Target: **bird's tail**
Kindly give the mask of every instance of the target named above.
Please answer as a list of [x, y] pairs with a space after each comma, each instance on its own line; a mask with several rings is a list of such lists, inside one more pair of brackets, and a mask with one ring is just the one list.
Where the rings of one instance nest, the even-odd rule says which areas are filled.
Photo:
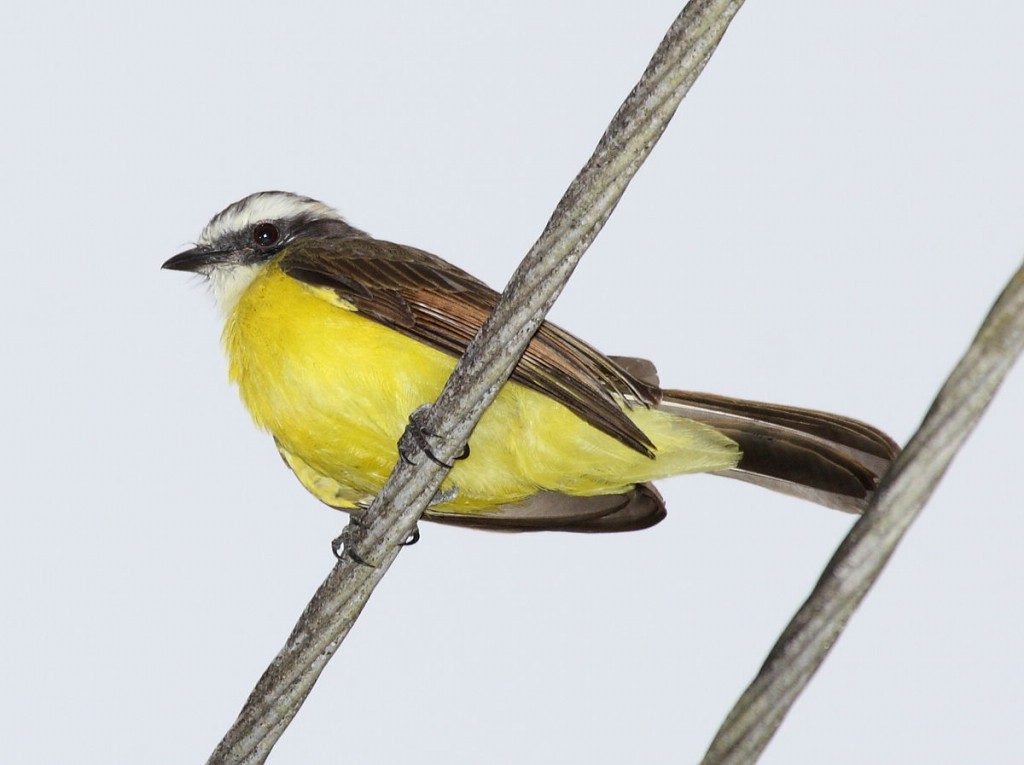
[[[714, 474], [743, 480], [845, 512], [863, 512], [879, 481], [899, 452], [897, 444], [881, 431], [862, 422], [824, 412], [760, 403], [700, 393], [666, 390], [656, 407], [667, 413], [707, 425], [736, 441], [742, 454], [737, 465]], [[437, 508], [428, 508], [424, 517], [438, 522], [496, 530], [521, 531], [551, 530], [596, 533], [628, 531], [650, 527], [667, 516], [663, 500], [651, 484], [641, 483], [619, 495], [575, 496], [542, 491], [522, 502], [493, 508], [487, 513], [466, 514], [446, 513]], [[649, 369], [647, 376], [656, 386], [656, 379]]]
[[736, 466], [715, 474], [746, 481], [842, 511], [860, 513], [866, 507], [880, 479], [899, 452], [899, 446], [882, 431], [856, 420], [823, 412], [742, 400], [708, 394], [666, 389], [657, 408], [713, 427], [738, 443], [743, 456]]

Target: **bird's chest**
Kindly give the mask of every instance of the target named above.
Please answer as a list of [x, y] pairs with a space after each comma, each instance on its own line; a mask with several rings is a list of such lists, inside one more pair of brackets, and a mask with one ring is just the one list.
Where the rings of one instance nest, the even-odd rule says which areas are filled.
[[329, 475], [372, 472], [389, 469], [397, 457], [396, 444], [414, 408], [434, 400], [455, 363], [453, 359], [334, 302], [322, 290], [310, 289], [276, 270], [256, 280], [240, 298], [226, 323], [223, 341], [228, 358], [230, 379], [237, 384], [243, 401], [256, 423], [271, 432], [288, 450]]

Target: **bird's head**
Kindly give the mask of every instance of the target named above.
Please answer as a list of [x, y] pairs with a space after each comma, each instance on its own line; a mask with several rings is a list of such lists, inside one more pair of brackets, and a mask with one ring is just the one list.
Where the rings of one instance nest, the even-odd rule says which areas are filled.
[[363, 232], [349, 225], [336, 210], [316, 200], [287, 192], [269, 191], [252, 194], [230, 205], [212, 218], [202, 231], [194, 247], [178, 254], [163, 263], [162, 268], [199, 273], [208, 278], [219, 306], [225, 313], [230, 312], [239, 297], [263, 268], [287, 247], [297, 241], [318, 238], [365, 236]]

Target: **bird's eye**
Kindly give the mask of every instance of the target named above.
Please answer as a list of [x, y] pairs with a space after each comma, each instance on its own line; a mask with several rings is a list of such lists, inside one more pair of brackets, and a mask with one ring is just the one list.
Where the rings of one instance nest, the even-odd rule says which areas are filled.
[[260, 247], [266, 248], [274, 245], [279, 241], [280, 235], [277, 227], [273, 223], [263, 222], [258, 224], [253, 228], [252, 233], [253, 241]]

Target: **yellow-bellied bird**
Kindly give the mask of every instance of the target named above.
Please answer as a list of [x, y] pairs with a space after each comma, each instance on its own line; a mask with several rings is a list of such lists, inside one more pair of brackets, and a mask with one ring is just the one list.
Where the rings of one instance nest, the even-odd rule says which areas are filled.
[[[281, 191], [248, 195], [215, 216], [203, 230], [195, 247], [168, 260], [163, 267], [206, 275], [226, 319], [223, 335], [230, 376], [257, 425], [271, 433], [286, 463], [309, 491], [332, 507], [348, 510], [365, 506], [381, 488], [398, 457], [397, 444], [414, 409], [436, 399], [461, 353], [496, 304], [498, 294], [468, 273], [423, 250], [379, 240], [349, 225], [334, 209], [314, 200]], [[469, 457], [456, 462], [425, 519], [483, 528], [596, 532], [642, 529], [664, 518], [664, 504], [650, 481], [685, 473], [708, 472], [744, 480], [845, 511], [861, 511], [899, 448], [885, 433], [860, 422], [828, 413], [660, 388], [653, 366], [644, 360], [606, 356], [552, 323], [543, 323], [510, 378], [471, 435]]]

